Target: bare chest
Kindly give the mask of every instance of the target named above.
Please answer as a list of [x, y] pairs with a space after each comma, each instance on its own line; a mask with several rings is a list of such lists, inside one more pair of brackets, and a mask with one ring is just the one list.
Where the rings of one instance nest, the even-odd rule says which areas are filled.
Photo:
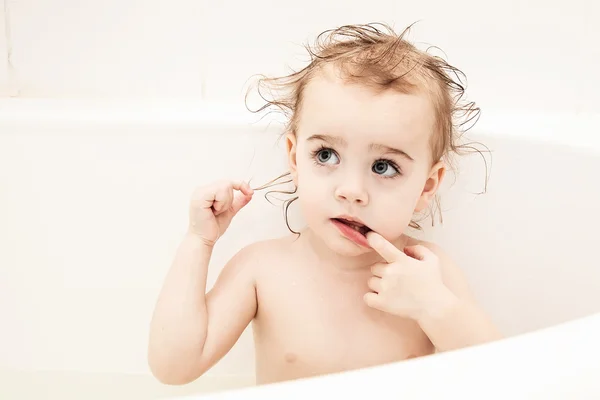
[[359, 368], [411, 358], [430, 353], [432, 349], [430, 342], [414, 321], [401, 318], [370, 308], [363, 302], [363, 295], [368, 291], [367, 282], [369, 274], [344, 274], [332, 276], [325, 274], [296, 274], [290, 273], [259, 286], [259, 311], [254, 325], [255, 341], [257, 349], [257, 366], [265, 370], [285, 370], [294, 377], [300, 377]]

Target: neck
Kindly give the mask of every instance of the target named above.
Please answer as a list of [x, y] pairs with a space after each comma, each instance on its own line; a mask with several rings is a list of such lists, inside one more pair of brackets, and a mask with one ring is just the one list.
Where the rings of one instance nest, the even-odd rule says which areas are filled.
[[[322, 239], [317, 236], [309, 227], [301, 232], [301, 235], [298, 241], [304, 248], [314, 256], [319, 263], [323, 263], [338, 270], [355, 271], [362, 271], [368, 268], [375, 263], [384, 261], [378, 253], [371, 249], [366, 249], [364, 253], [355, 256], [343, 255], [337, 253], [331, 250]], [[403, 235], [394, 243], [398, 248], [403, 249], [407, 242], [407, 237]]]

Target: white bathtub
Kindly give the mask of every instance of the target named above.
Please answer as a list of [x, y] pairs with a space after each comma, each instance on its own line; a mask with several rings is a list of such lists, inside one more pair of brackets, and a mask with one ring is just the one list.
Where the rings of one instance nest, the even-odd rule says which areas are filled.
[[[591, 378], [600, 375], [600, 266], [597, 253], [600, 196], [596, 175], [600, 168], [599, 116], [533, 116], [510, 113], [484, 113], [472, 136], [494, 150], [487, 195], [470, 195], [482, 189], [486, 170], [478, 157], [465, 158], [457, 184], [444, 190], [444, 225], [426, 229], [423, 235], [443, 245], [463, 267], [481, 303], [509, 338], [501, 342], [381, 367], [289, 383], [231, 391], [223, 391], [253, 385], [254, 362], [250, 328], [217, 366], [195, 383], [182, 387], [166, 387], [153, 380], [146, 363], [147, 330], [156, 296], [185, 227], [188, 199], [194, 186], [223, 177], [237, 177], [261, 183], [284, 171], [284, 155], [276, 125], [250, 124], [256, 117], [229, 108], [182, 102], [176, 103], [0, 100], [0, 398], [165, 398], [217, 391], [228, 398], [293, 398], [315, 396], [328, 388], [384, 398], [428, 398], [478, 392], [484, 399], [502, 395], [512, 398], [589, 398], [600, 395], [600, 387]], [[246, 243], [287, 232], [280, 210], [259, 196], [235, 221], [215, 251], [208, 282], [213, 283], [223, 262]], [[256, 221], [260, 227], [249, 234], [248, 226]]]

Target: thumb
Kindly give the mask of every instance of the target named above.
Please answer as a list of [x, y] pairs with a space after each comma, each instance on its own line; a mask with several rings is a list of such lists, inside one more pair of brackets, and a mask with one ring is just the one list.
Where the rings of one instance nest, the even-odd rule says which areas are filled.
[[239, 193], [234, 199], [231, 206], [232, 217], [236, 214], [245, 206], [251, 201], [252, 197], [252, 193], [247, 194]]
[[408, 246], [404, 248], [404, 253], [410, 257], [422, 261], [428, 259], [433, 253], [426, 247], [422, 245], [415, 245], [411, 246]]

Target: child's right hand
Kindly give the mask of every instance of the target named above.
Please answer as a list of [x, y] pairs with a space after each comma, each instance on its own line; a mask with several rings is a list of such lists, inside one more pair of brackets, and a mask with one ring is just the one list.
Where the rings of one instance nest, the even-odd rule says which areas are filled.
[[189, 231], [199, 236], [206, 245], [213, 246], [220, 237], [225, 233], [233, 218], [252, 199], [253, 191], [246, 182], [232, 181], [221, 181], [199, 188], [195, 190], [191, 200], [189, 218]]

